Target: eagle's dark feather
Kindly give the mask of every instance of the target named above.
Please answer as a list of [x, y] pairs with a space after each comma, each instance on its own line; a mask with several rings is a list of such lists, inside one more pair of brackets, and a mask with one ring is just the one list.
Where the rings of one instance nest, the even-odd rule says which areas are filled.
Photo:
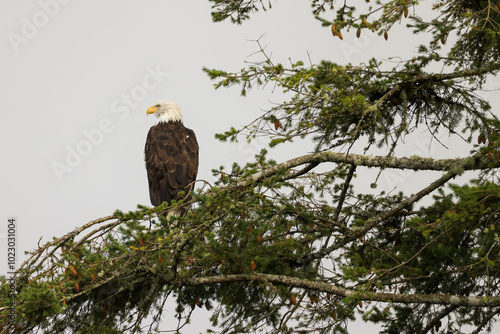
[[194, 132], [190, 129], [186, 128], [179, 120], [174, 122], [161, 122], [151, 128], [148, 133], [145, 148], [145, 159], [149, 185], [150, 198], [153, 205], [157, 206], [166, 201], [171, 204], [172, 199], [178, 199], [178, 193], [184, 190], [184, 197], [189, 196], [196, 178], [198, 169], [198, 155], [199, 147]]

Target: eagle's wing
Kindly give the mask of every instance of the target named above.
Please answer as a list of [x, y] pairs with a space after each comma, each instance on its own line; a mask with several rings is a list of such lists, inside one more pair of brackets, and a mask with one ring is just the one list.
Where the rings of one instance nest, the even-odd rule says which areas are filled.
[[193, 131], [184, 127], [181, 122], [173, 122], [169, 123], [160, 123], [152, 127], [149, 132], [147, 137], [145, 149], [145, 158], [151, 202], [155, 207], [166, 201], [171, 202], [172, 199], [178, 199], [177, 196], [180, 191], [184, 191], [184, 196], [188, 195], [192, 187], [192, 182], [196, 180], [199, 159], [198, 154], [199, 147], [195, 135]]

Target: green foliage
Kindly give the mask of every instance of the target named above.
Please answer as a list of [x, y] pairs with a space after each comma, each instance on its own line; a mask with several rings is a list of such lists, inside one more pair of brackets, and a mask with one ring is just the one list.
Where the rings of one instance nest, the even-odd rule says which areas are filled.
[[[345, 4], [337, 9], [337, 19], [333, 22], [321, 19], [325, 25], [334, 26], [337, 32], [349, 28], [377, 30], [381, 33], [389, 31], [395, 22], [406, 18], [416, 33], [425, 32], [432, 35], [428, 46], [421, 46], [419, 50], [421, 54], [386, 71], [381, 70], [384, 64], [374, 59], [362, 66], [341, 65], [325, 60], [306, 68], [301, 60], [288, 67], [274, 63], [259, 44], [263, 59], [236, 73], [204, 68], [211, 79], [218, 79], [215, 88], [237, 85], [242, 87], [242, 96], [251, 88], [273, 83], [287, 92], [293, 93], [293, 97], [263, 114], [257, 122], [238, 130], [234, 128], [215, 137], [221, 140], [235, 140], [237, 135], [244, 133], [249, 140], [260, 134], [268, 134], [270, 147], [299, 138], [311, 137], [316, 143], [315, 150], [324, 150], [351, 144], [361, 138], [368, 139], [368, 145], [388, 146], [392, 152], [400, 140], [420, 126], [424, 126], [434, 135], [443, 130], [453, 134], [465, 131], [469, 143], [478, 132], [492, 132], [488, 124], [491, 119], [489, 103], [474, 93], [473, 89], [480, 88], [487, 74], [496, 74], [500, 68], [498, 57], [500, 17], [498, 6], [489, 1], [482, 2], [456, 1], [442, 1], [435, 5], [435, 10], [442, 13], [437, 19], [427, 22], [415, 15], [408, 16], [408, 9], [417, 5], [417, 1], [387, 1], [380, 12], [373, 7], [359, 6], [369, 14], [355, 15], [356, 7]], [[453, 31], [461, 36], [448, 54], [440, 54], [441, 45]], [[317, 15], [333, 9], [334, 1], [312, 1], [313, 12]], [[216, 1], [219, 14], [232, 12], [238, 5], [231, 1]], [[454, 71], [447, 74], [426, 71], [432, 64], [443, 64], [454, 67]], [[256, 1], [249, 1], [247, 6], [238, 7], [247, 13], [255, 10]], [[467, 128], [460, 128], [464, 121]], [[249, 15], [243, 15], [238, 22]]]
[[[428, 294], [437, 293], [456, 295], [481, 295], [496, 294], [500, 280], [500, 252], [498, 228], [500, 227], [500, 186], [487, 182], [476, 186], [452, 186], [453, 194], [441, 193], [435, 197], [435, 203], [431, 206], [420, 210], [411, 218], [395, 226], [397, 233], [381, 233], [377, 236], [364, 241], [365, 245], [370, 245], [371, 252], [364, 251], [364, 258], [377, 260], [364, 266], [373, 267], [377, 275], [377, 283], [382, 286], [386, 284], [401, 291], [417, 291]], [[426, 306], [415, 308], [398, 306], [395, 310], [398, 321], [389, 323], [387, 333], [409, 332], [419, 328], [422, 332], [421, 312], [433, 312]], [[456, 309], [460, 319], [459, 324], [475, 324], [476, 326], [488, 321], [490, 316], [489, 312], [473, 312], [466, 307]], [[398, 284], [393, 283], [396, 277], [405, 277], [405, 281]], [[450, 323], [450, 328], [459, 331], [459, 325]]]
[[[430, 45], [437, 49], [440, 44], [444, 44], [448, 38], [453, 33], [460, 37], [451, 50], [446, 64], [455, 65], [456, 70], [461, 70], [467, 68], [481, 68], [492, 63], [498, 63], [500, 47], [500, 35], [499, 31], [500, 23], [500, 9], [495, 1], [477, 1], [463, 0], [461, 1], [444, 1], [434, 4], [434, 10], [442, 12], [439, 20], [427, 22], [417, 17], [412, 17], [414, 23], [410, 25], [415, 28], [415, 32], [430, 31], [433, 35]], [[481, 77], [473, 79], [476, 80], [481, 79]]]

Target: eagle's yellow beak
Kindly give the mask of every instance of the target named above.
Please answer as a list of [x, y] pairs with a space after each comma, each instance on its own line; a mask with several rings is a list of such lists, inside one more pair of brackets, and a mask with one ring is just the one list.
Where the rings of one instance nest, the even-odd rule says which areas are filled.
[[152, 106], [148, 108], [147, 111], [147, 115], [152, 114], [158, 111], [158, 108], [156, 106]]

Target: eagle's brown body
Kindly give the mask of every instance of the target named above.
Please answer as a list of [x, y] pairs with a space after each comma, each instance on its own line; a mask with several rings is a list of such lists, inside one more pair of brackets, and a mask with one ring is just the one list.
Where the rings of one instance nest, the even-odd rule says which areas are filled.
[[198, 153], [199, 148], [194, 132], [183, 125], [181, 121], [171, 121], [167, 122], [161, 122], [151, 128], [148, 133], [145, 148], [145, 158], [151, 202], [155, 207], [166, 201], [170, 204], [173, 199], [180, 199], [178, 193], [184, 190], [184, 196], [181, 198], [186, 198], [192, 190], [197, 175], [199, 158]]

